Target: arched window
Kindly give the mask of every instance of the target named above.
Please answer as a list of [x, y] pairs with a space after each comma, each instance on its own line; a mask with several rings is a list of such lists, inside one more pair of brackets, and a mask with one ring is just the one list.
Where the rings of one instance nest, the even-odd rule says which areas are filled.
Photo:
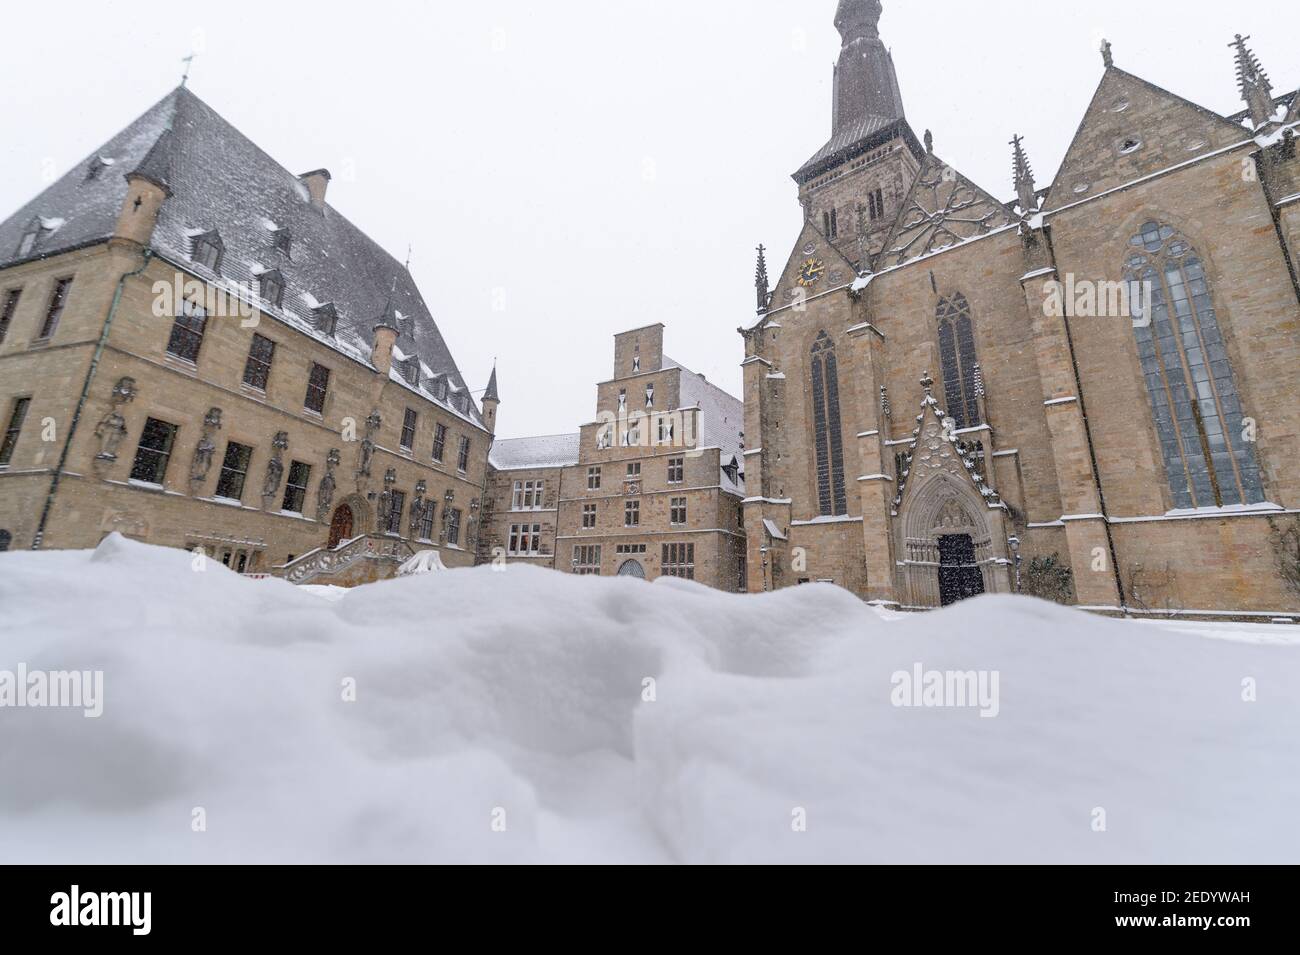
[[1150, 316], [1144, 315], [1145, 284], [1134, 287], [1142, 291], [1132, 309], [1138, 350], [1176, 509], [1258, 503], [1265, 499], [1254, 447], [1244, 439], [1241, 403], [1201, 261], [1192, 246], [1171, 227], [1150, 221], [1132, 238], [1124, 272], [1127, 283], [1150, 283]]
[[941, 299], [937, 309], [937, 320], [943, 380], [948, 414], [956, 421], [958, 428], [968, 428], [980, 423], [977, 396], [977, 364], [970, 307], [964, 296], [959, 293], [949, 298]]
[[6, 530], [0, 530], [0, 552], [4, 552], [9, 550], [12, 540], [12, 535]]
[[815, 435], [817, 477], [820, 513], [825, 516], [842, 516], [848, 514], [844, 481], [842, 436], [839, 401], [837, 368], [833, 342], [824, 330], [818, 336], [812, 348], [811, 362], [812, 394]]

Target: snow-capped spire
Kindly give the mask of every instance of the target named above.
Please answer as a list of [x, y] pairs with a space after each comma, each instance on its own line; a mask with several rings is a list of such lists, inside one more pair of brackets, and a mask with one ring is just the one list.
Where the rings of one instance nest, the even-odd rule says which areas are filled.
[[497, 370], [495, 362], [491, 373], [487, 387], [482, 397], [482, 401], [486, 402], [488, 401], [499, 402], [498, 386], [497, 379]]
[[869, 117], [878, 117], [890, 121], [903, 118], [904, 112], [897, 76], [892, 57], [879, 37], [879, 25], [882, 9], [880, 0], [840, 0], [834, 23], [842, 38], [842, 49], [835, 72], [835, 95], [833, 125], [834, 134], [864, 122]]
[[1010, 144], [1013, 146], [1013, 176], [1022, 215], [1028, 215], [1036, 211], [1037, 203], [1035, 183], [1033, 171], [1023, 147], [1023, 138], [1016, 134]]
[[760, 314], [766, 312], [770, 302], [770, 285], [765, 256], [765, 247], [761, 244], [757, 248], [758, 254], [755, 277], [755, 282], [757, 297], [757, 310]]
[[1246, 41], [1251, 37], [1238, 34], [1230, 46], [1236, 50], [1236, 67], [1239, 89], [1243, 99], [1248, 107], [1253, 126], [1258, 129], [1273, 118], [1275, 111], [1272, 86], [1267, 75], [1255, 54], [1246, 45]]

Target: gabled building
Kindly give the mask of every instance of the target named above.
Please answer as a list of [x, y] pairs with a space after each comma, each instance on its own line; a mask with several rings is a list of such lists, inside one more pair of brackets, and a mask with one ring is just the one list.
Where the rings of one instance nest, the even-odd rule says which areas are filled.
[[671, 576], [695, 580], [728, 592], [744, 591], [744, 408], [742, 402], [663, 354], [663, 325], [653, 325], [615, 335], [613, 376], [597, 385], [596, 418], [572, 434], [498, 441], [493, 447], [480, 559], [527, 563], [579, 574], [621, 575], [644, 579]]
[[842, 36], [830, 139], [794, 175], [805, 222], [773, 286], [760, 249], [756, 322], [745, 330], [748, 582], [754, 592], [824, 578], [886, 605], [933, 608], [981, 592], [1034, 592], [1110, 612], [1288, 616], [1300, 611], [1295, 555], [1300, 535], [1300, 412], [1294, 370], [1300, 360], [1300, 172], [1295, 147], [1299, 104], [1294, 92], [1278, 97], [1243, 37], [1231, 44], [1246, 112], [1222, 116], [1120, 67], [1107, 43], [1097, 92], [1050, 187], [1038, 188], [1026, 148], [1009, 118], [1013, 200], [971, 181], [929, 132], [914, 134], [891, 58], [879, 35], [880, 0], [840, 0], [835, 22]]
[[202, 551], [238, 570], [278, 573], [297, 581], [353, 582], [387, 575], [415, 549], [437, 549], [448, 567], [472, 564], [495, 413], [495, 382], [478, 405], [408, 271], [327, 201], [328, 171], [292, 175], [185, 87], [178, 88], [0, 225], [0, 415], [6, 428], [0, 457], [0, 540], [14, 548], [89, 548], [113, 530], [141, 540]]

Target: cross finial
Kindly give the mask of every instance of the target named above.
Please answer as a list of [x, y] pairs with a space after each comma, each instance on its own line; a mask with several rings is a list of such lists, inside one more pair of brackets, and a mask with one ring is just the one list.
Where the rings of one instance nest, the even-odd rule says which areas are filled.
[[192, 53], [180, 60], [185, 64], [184, 70], [180, 86], [185, 87], [187, 84], [190, 73], [193, 61], [199, 55], [196, 53]]
[[1110, 68], [1114, 66], [1112, 43], [1107, 39], [1103, 39], [1101, 45], [1100, 50], [1102, 54], [1105, 67]]
[[409, 269], [412, 255], [413, 247], [413, 243], [408, 243], [408, 252], [405, 264], [405, 268], [409, 273]]
[[920, 382], [924, 390], [927, 397], [932, 397], [932, 390], [934, 383], [934, 381], [928, 370], [927, 370]]

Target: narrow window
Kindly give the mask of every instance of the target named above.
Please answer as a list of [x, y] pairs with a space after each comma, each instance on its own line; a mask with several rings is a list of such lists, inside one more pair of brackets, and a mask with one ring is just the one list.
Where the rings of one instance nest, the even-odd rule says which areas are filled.
[[517, 511], [523, 508], [523, 481], [515, 481], [513, 485], [512, 505], [511, 509]]
[[421, 541], [432, 541], [434, 530], [436, 507], [436, 502], [429, 500], [425, 502], [421, 517], [419, 536]]
[[130, 476], [132, 480], [158, 485], [163, 485], [178, 426], [148, 417], [143, 429]]
[[12, 542], [12, 536], [10, 532], [6, 530], [0, 530], [0, 552], [4, 552], [9, 550]]
[[412, 450], [415, 438], [417, 419], [417, 412], [412, 408], [405, 409], [404, 418], [400, 439], [400, 447], [404, 450], [408, 451]]
[[447, 537], [448, 543], [454, 546], [458, 546], [460, 533], [461, 511], [455, 508], [451, 508], [446, 511], [447, 523]]
[[[1253, 444], [1245, 439], [1242, 404], [1201, 258], [1192, 246], [1171, 227], [1150, 221], [1130, 241], [1125, 278], [1140, 305], [1131, 308], [1139, 355], [1175, 508], [1210, 507], [1260, 503], [1265, 499], [1261, 475]], [[1143, 283], [1150, 283], [1150, 316], [1142, 314], [1141, 298], [1145, 298]]]
[[459, 442], [459, 447], [457, 467], [459, 472], [464, 473], [468, 470], [471, 444], [470, 439], [465, 436], [461, 436]]
[[216, 490], [216, 497], [236, 501], [241, 501], [252, 452], [251, 448], [232, 441], [228, 442]]
[[0, 308], [0, 344], [3, 344], [17, 307], [21, 295], [22, 289], [13, 289], [6, 292], [3, 304]]
[[815, 434], [815, 460], [820, 512], [824, 516], [842, 516], [847, 514], [837, 370], [834, 343], [824, 331], [819, 334], [812, 350], [811, 366], [813, 414]]
[[330, 377], [330, 370], [314, 362], [311, 367], [305, 399], [305, 409], [319, 414], [323, 413]]
[[667, 479], [669, 484], [679, 484], [684, 482], [684, 458], [673, 458], [668, 460], [668, 475]]
[[640, 526], [640, 502], [635, 500], [625, 501], [625, 526], [631, 528]]
[[589, 467], [587, 473], [587, 484], [588, 490], [599, 490], [601, 487], [601, 481], [602, 469], [597, 466], [595, 467]]
[[438, 423], [435, 427], [435, 432], [433, 446], [432, 459], [437, 462], [441, 463], [444, 457], [447, 434], [447, 429], [444, 424]]
[[582, 525], [583, 529], [595, 529], [597, 516], [597, 505], [593, 504], [583, 505], [582, 516]]
[[270, 371], [276, 346], [274, 342], [260, 335], [255, 333], [252, 338], [243, 378], [244, 383], [263, 392], [267, 389]]
[[403, 491], [393, 490], [391, 494], [391, 505], [385, 530], [389, 535], [401, 536], [402, 520], [405, 504], [405, 495]]
[[685, 525], [687, 522], [687, 499], [684, 497], [671, 499], [670, 516], [670, 523], [674, 525]]
[[69, 291], [73, 281], [70, 277], [56, 281], [38, 339], [42, 341], [50, 339], [56, 330], [65, 307]]
[[947, 413], [956, 421], [958, 428], [968, 428], [980, 423], [977, 395], [976, 369], [977, 365], [970, 306], [964, 296], [959, 293], [950, 298], [941, 299], [937, 308], [937, 322]]
[[0, 445], [0, 467], [9, 465], [31, 401], [30, 397], [22, 397], [15, 399], [10, 418], [4, 434], [3, 441]]
[[183, 299], [173, 325], [166, 348], [167, 353], [191, 364], [196, 364], [203, 340], [206, 324], [206, 312], [200, 305]]
[[640, 478], [641, 474], [641, 462], [631, 462], [627, 464], [626, 473], [627, 480], [635, 480]]
[[287, 475], [286, 489], [282, 509], [287, 512], [302, 515], [312, 466], [298, 461], [292, 461]]

